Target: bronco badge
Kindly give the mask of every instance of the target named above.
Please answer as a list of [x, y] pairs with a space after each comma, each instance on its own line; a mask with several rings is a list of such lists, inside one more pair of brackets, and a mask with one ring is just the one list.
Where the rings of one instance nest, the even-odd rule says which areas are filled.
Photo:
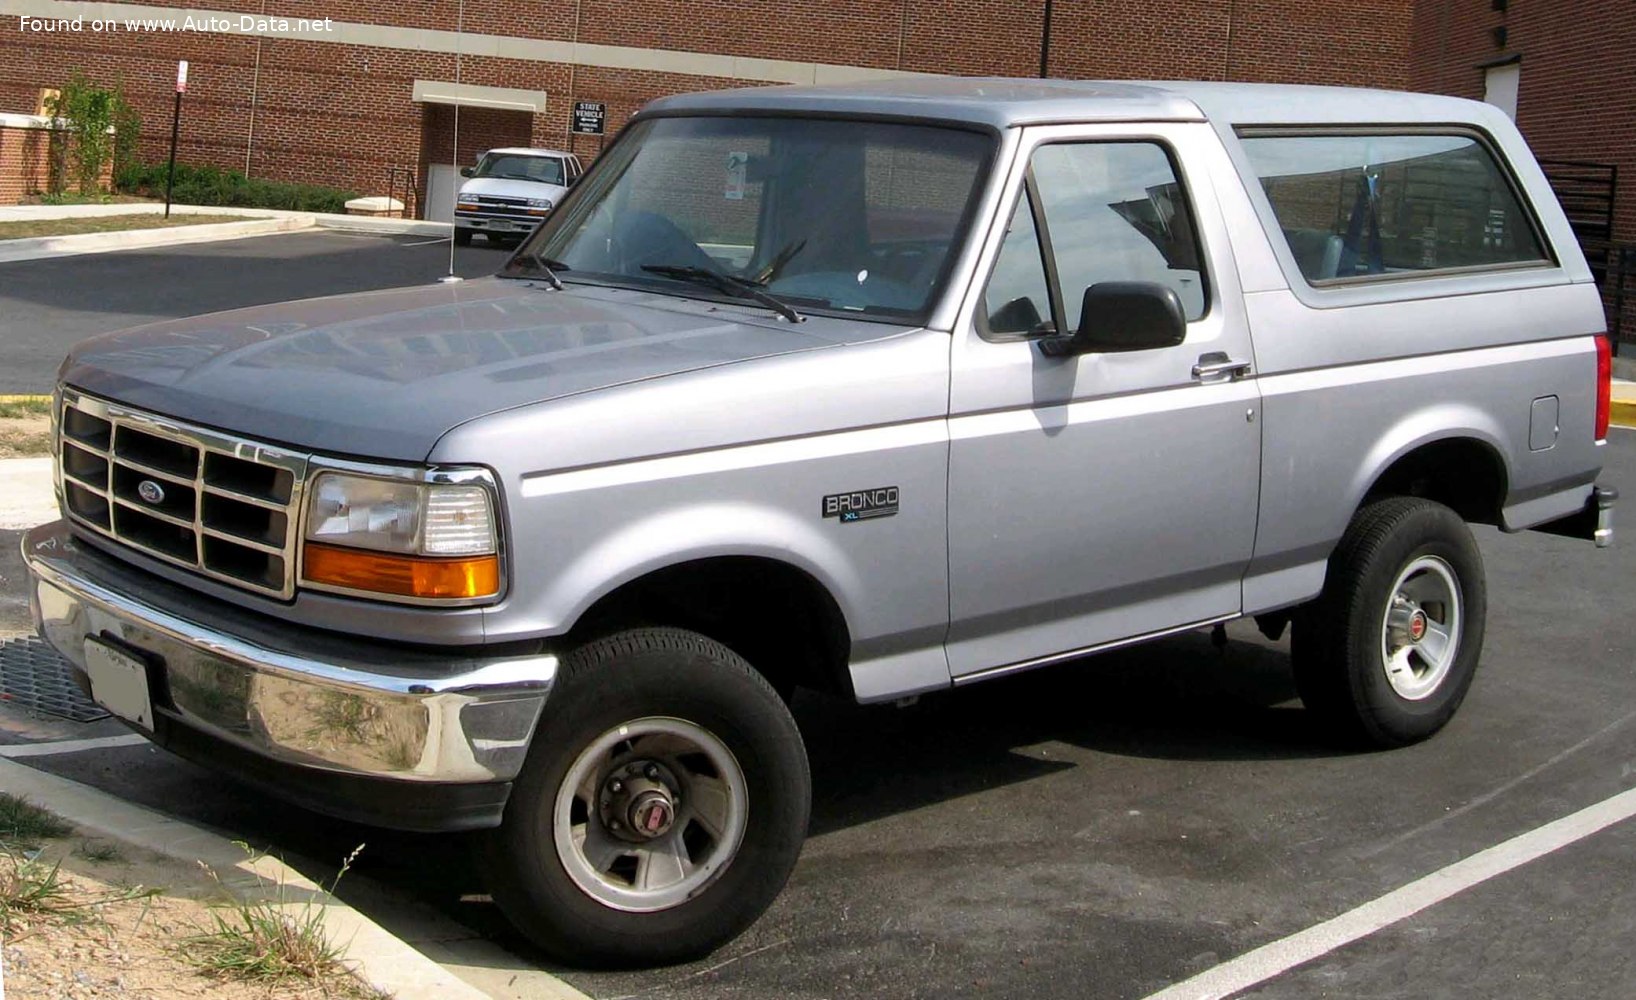
[[825, 496], [822, 501], [822, 518], [836, 517], [844, 524], [865, 519], [897, 515], [899, 511], [899, 486], [888, 486]]

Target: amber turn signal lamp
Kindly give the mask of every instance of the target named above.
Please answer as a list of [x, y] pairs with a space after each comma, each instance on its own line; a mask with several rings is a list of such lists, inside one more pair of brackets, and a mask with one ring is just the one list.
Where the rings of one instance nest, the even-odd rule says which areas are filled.
[[302, 576], [306, 582], [397, 596], [432, 599], [470, 599], [494, 596], [499, 590], [499, 568], [497, 555], [453, 558], [433, 558], [381, 553], [309, 542], [305, 549]]

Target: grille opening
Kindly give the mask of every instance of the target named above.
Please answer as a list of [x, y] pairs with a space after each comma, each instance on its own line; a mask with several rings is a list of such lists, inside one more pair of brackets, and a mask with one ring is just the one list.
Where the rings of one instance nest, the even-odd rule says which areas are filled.
[[62, 449], [62, 466], [65, 473], [77, 479], [97, 487], [107, 489], [108, 464], [105, 459], [71, 444], [65, 443]]
[[113, 509], [114, 531], [137, 545], [149, 548], [178, 560], [193, 563], [197, 561], [196, 539], [192, 530], [171, 524], [133, 509], [116, 505]]
[[205, 456], [204, 478], [207, 483], [247, 495], [286, 505], [291, 497], [294, 477], [290, 471], [255, 463], [231, 456], [212, 452]]
[[199, 453], [196, 448], [175, 441], [138, 431], [128, 426], [120, 425], [115, 444], [115, 457], [130, 460], [155, 469], [192, 480], [197, 474]]
[[[116, 464], [113, 479], [113, 491], [115, 496], [140, 505], [145, 509], [157, 510], [189, 522], [193, 521], [196, 496], [193, 488], [168, 481], [155, 479], [136, 469]], [[141, 495], [139, 485], [144, 482], [153, 482], [162, 492], [162, 498], [154, 503]]]
[[71, 406], [65, 406], [62, 419], [62, 433], [67, 437], [103, 451], [108, 449], [111, 436], [111, 424], [107, 421], [90, 415]]
[[282, 546], [286, 539], [288, 524], [286, 514], [207, 492], [203, 499], [201, 516], [204, 524], [213, 529], [270, 545]]
[[65, 497], [69, 510], [74, 514], [101, 527], [105, 530], [109, 529], [110, 506], [108, 501], [103, 497], [71, 482], [65, 482]]
[[267, 588], [278, 589], [283, 585], [284, 565], [281, 557], [254, 550], [223, 539], [206, 536], [204, 540], [204, 564], [213, 571]]

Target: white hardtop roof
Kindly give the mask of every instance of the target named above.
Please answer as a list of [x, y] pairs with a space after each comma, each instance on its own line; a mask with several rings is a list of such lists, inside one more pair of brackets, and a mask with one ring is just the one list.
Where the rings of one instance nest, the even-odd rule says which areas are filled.
[[656, 100], [643, 109], [639, 117], [674, 114], [748, 112], [885, 116], [969, 123], [999, 128], [1052, 123], [1143, 120], [1212, 121], [1219, 127], [1256, 124], [1481, 123], [1501, 113], [1487, 104], [1452, 97], [1370, 89], [1298, 85], [1147, 81], [1096, 81], [946, 77], [912, 77], [838, 85], [761, 87], [685, 94]]

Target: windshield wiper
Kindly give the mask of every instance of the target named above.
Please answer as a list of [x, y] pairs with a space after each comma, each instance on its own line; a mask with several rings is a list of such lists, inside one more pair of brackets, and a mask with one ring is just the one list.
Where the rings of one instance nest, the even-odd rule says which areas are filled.
[[546, 258], [536, 252], [516, 254], [511, 263], [521, 266], [526, 266], [540, 272], [545, 281], [556, 291], [564, 291], [564, 285], [555, 273], [556, 270], [571, 270], [568, 266], [558, 261]]
[[710, 285], [728, 294], [753, 299], [792, 323], [804, 322], [805, 318], [788, 304], [761, 289], [755, 281], [692, 265], [642, 265], [642, 270], [673, 279]]

